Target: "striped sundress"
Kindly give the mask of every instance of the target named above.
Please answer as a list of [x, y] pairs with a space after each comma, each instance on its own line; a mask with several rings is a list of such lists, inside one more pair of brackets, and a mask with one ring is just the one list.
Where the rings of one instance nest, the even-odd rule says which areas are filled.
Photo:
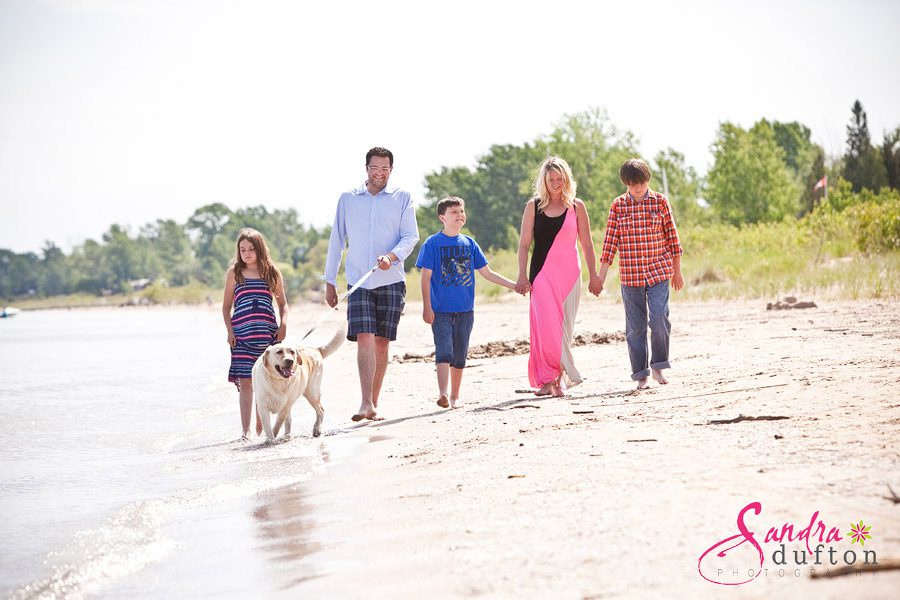
[[572, 385], [582, 382], [582, 377], [575, 367], [571, 351], [575, 318], [581, 294], [581, 264], [576, 244], [578, 235], [576, 210], [574, 205], [557, 217], [549, 217], [538, 211], [535, 199], [534, 247], [530, 265], [531, 296], [530, 301], [530, 331], [531, 343], [528, 366], [529, 382], [534, 387], [540, 387], [563, 374], [563, 384]]
[[229, 381], [239, 385], [238, 379], [250, 379], [253, 365], [256, 360], [274, 340], [278, 328], [273, 305], [273, 296], [264, 279], [248, 278], [241, 284], [236, 285], [234, 291], [234, 304], [231, 319], [232, 326], [236, 342], [231, 351], [231, 363], [228, 376]]

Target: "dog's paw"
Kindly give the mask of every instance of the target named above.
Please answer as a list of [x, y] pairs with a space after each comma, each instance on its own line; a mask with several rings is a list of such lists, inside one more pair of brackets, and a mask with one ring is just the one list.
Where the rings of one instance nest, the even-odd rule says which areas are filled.
[[318, 428], [314, 428], [312, 433], [313, 437], [319, 437], [321, 434], [320, 430]]

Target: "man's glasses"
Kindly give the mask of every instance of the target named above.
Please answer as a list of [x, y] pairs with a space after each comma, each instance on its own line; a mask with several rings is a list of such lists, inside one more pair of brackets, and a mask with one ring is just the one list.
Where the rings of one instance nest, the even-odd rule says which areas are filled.
[[371, 165], [366, 165], [369, 172], [376, 173], [380, 172], [383, 173], [389, 173], [393, 167], [382, 167]]

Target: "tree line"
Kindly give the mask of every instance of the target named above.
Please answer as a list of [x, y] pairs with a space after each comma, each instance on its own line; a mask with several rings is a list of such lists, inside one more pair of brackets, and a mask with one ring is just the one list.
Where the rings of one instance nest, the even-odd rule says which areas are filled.
[[[670, 147], [649, 159], [655, 175], [650, 187], [661, 191], [665, 183], [680, 228], [724, 224], [741, 226], [792, 219], [814, 218], [859, 229], [859, 251], [896, 250], [900, 242], [900, 127], [884, 133], [881, 145], [873, 144], [863, 106], [856, 100], [851, 110], [845, 154], [828, 159], [822, 147], [812, 142], [810, 129], [797, 121], [785, 123], [763, 119], [746, 129], [732, 122], [721, 123], [711, 146], [714, 162], [705, 178], [685, 163], [684, 155]], [[262, 231], [293, 295], [319, 287], [331, 228], [318, 229], [301, 224], [296, 209], [268, 211], [263, 205], [232, 210], [220, 203], [199, 207], [185, 223], [160, 219], [132, 233], [120, 225], [112, 225], [99, 241], [87, 240], [67, 255], [50, 240], [39, 253], [15, 253], [0, 248], [0, 298], [11, 299], [24, 296], [50, 296], [73, 293], [100, 294], [128, 292], [147, 283], [171, 288], [195, 284], [217, 288], [233, 256], [236, 233], [243, 226]], [[567, 159], [577, 179], [579, 197], [586, 200], [593, 227], [603, 229], [610, 200], [623, 192], [617, 169], [626, 158], [639, 155], [634, 133], [616, 128], [599, 108], [563, 117], [551, 132], [521, 145], [493, 145], [470, 167], [444, 167], [425, 176], [426, 200], [416, 211], [422, 239], [441, 228], [433, 209], [439, 199], [452, 194], [464, 198], [473, 217], [468, 229], [485, 249], [507, 249], [515, 247], [522, 210], [531, 193], [537, 165], [550, 153]], [[828, 176], [827, 202], [820, 182]], [[837, 221], [834, 214], [844, 214], [846, 218]]]

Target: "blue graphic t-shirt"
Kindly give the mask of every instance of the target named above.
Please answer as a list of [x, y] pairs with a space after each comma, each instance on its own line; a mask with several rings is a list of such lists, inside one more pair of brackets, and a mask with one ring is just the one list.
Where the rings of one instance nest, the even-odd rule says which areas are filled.
[[474, 239], [463, 234], [453, 237], [447, 236], [441, 231], [427, 238], [421, 248], [416, 263], [419, 268], [432, 269], [430, 292], [432, 308], [435, 312], [467, 312], [474, 310], [475, 282], [475, 272], [488, 264], [482, 251]]

